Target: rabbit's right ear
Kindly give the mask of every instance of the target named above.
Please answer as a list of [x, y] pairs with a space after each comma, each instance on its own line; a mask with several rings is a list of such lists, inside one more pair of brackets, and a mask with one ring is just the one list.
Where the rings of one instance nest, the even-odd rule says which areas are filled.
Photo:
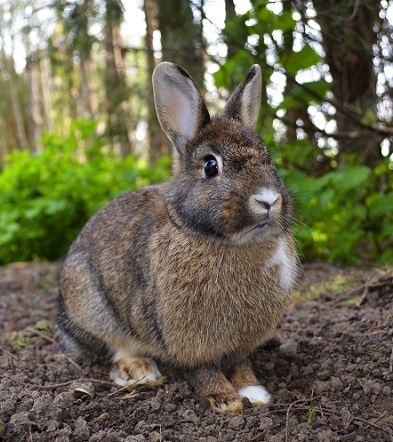
[[182, 154], [188, 141], [192, 139], [198, 132], [198, 131], [210, 121], [210, 117], [207, 109], [202, 97], [190, 75], [180, 67], [173, 63], [167, 62], [162, 62], [154, 70], [152, 79], [156, 111], [160, 125], [175, 148]]

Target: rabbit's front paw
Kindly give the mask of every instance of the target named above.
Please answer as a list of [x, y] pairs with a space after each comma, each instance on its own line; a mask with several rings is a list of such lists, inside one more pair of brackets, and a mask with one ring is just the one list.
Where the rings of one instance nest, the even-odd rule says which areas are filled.
[[137, 357], [130, 357], [126, 358], [122, 358], [117, 361], [110, 373], [111, 379], [117, 384], [123, 386], [151, 385], [155, 386], [162, 385], [164, 381], [164, 378], [159, 371], [155, 362], [151, 358]]
[[235, 393], [231, 393], [227, 393], [215, 394], [208, 397], [211, 407], [215, 411], [220, 413], [237, 412], [241, 412], [243, 409], [243, 403], [242, 398], [239, 394]]

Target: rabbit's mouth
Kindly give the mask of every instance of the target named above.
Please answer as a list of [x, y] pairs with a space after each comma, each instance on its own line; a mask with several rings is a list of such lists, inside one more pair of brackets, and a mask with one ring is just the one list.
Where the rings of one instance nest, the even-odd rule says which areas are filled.
[[261, 229], [265, 228], [268, 224], [266, 221], [264, 222], [263, 222], [259, 224], [258, 224], [253, 228], [256, 229]]

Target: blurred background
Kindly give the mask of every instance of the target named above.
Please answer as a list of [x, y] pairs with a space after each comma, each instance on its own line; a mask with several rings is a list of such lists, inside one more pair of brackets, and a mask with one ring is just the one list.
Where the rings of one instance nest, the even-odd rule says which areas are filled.
[[302, 260], [352, 264], [393, 262], [393, 1], [381, 0], [97, 0], [0, 0], [0, 266], [15, 261], [59, 259], [87, 220], [98, 208], [120, 193], [170, 178], [170, 147], [156, 120], [151, 83], [152, 70], [162, 60], [172, 61], [182, 66], [193, 76], [213, 114], [218, 113], [226, 99], [251, 65], [258, 62], [263, 71], [263, 99], [257, 130], [269, 148], [280, 174], [292, 192], [296, 205], [295, 233]]

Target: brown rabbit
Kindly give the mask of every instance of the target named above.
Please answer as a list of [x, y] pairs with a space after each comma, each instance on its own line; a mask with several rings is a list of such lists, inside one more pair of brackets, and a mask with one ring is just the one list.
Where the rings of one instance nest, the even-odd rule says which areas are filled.
[[63, 265], [60, 280], [60, 303], [58, 326], [65, 340], [75, 348], [108, 358], [113, 365], [111, 376], [117, 384], [159, 384], [163, 380], [155, 361], [161, 361], [184, 370], [196, 393], [209, 399], [212, 408], [218, 411], [239, 411], [243, 408], [242, 398], [247, 397], [253, 405], [269, 402], [269, 395], [256, 379], [247, 356], [271, 336], [290, 301], [290, 292], [295, 279], [297, 258], [290, 229], [293, 205], [287, 190], [279, 177], [263, 142], [253, 130], [259, 113], [261, 89], [261, 71], [258, 65], [252, 66], [225, 106], [221, 117], [211, 120], [203, 100], [192, 78], [180, 66], [164, 61], [154, 70], [153, 81], [156, 109], [161, 126], [174, 146], [174, 176], [169, 182], [124, 194], [101, 209], [86, 225], [71, 247]]

